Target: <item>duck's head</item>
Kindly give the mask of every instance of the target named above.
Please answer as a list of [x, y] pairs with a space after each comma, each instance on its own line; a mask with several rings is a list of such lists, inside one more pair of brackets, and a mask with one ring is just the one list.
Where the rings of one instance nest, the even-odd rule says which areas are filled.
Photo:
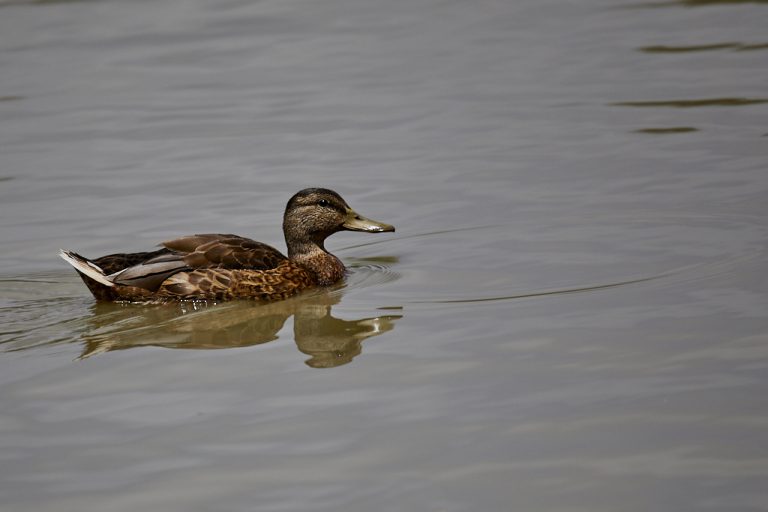
[[289, 201], [286, 207], [283, 223], [283, 229], [290, 254], [301, 245], [313, 244], [323, 248], [323, 241], [329, 236], [336, 232], [345, 230], [375, 233], [384, 232], [394, 232], [395, 228], [391, 225], [383, 223], [364, 217], [353, 210], [339, 194], [332, 190], [320, 188], [307, 188], [295, 194]]

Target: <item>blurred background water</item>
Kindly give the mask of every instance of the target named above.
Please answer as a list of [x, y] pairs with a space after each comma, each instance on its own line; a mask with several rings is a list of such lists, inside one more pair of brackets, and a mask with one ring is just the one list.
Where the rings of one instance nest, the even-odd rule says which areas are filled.
[[[768, 2], [711, 0], [629, 1], [260, 0], [52, 1], [0, 0], [0, 509], [12, 511], [405, 510], [764, 511], [768, 502], [768, 318], [767, 238], [768, 170]], [[96, 305], [76, 275], [55, 254], [61, 246], [91, 256], [149, 248], [167, 238], [198, 232], [239, 233], [284, 248], [279, 224], [286, 200], [308, 185], [335, 188], [361, 213], [398, 226], [393, 235], [337, 234], [327, 244], [352, 270], [345, 284], [277, 304]]]

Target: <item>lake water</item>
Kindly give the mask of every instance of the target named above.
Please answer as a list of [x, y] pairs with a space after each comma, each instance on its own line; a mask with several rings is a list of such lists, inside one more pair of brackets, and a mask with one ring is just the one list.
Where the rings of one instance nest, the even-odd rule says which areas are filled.
[[[768, 1], [587, 1], [287, 0], [0, 1], [0, 510], [12, 512], [257, 511], [766, 511], [768, 497]], [[360, 213], [397, 226], [395, 234], [338, 233], [326, 244], [352, 268], [346, 283], [281, 303], [153, 306], [96, 304], [75, 273], [55, 254], [62, 247], [93, 257], [116, 251], [146, 250], [163, 240], [190, 233], [238, 233], [284, 248], [280, 224], [286, 200], [308, 185], [334, 188]]]

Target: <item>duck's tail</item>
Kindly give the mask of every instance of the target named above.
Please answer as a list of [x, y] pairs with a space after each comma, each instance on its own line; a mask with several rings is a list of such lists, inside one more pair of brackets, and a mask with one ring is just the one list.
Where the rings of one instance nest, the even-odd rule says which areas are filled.
[[60, 257], [72, 265], [77, 271], [91, 279], [107, 287], [114, 287], [115, 285], [100, 267], [93, 262], [83, 257], [76, 253], [62, 249], [59, 253]]

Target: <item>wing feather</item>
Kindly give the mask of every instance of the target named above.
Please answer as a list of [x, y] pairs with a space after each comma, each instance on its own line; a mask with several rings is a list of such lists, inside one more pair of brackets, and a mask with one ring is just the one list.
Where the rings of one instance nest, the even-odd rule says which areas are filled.
[[179, 258], [190, 268], [222, 268], [233, 269], [266, 270], [272, 269], [287, 259], [280, 251], [266, 244], [232, 234], [197, 234], [163, 242], [163, 246], [178, 254]]

